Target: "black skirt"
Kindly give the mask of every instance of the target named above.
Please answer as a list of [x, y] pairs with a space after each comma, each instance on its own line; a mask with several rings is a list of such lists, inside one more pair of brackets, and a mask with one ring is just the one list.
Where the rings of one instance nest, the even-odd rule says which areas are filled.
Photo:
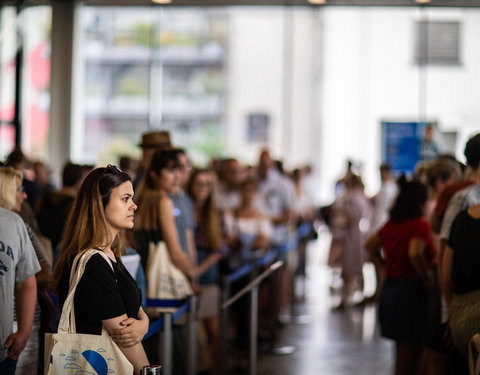
[[388, 278], [388, 276], [383, 283], [379, 301], [379, 317], [382, 334], [384, 337], [403, 342], [421, 343], [424, 339], [425, 330], [427, 319], [427, 293], [421, 281], [417, 280]]

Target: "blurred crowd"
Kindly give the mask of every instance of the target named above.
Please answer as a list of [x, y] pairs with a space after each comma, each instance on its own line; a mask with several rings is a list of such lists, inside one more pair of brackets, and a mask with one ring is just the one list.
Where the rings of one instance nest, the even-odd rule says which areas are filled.
[[[213, 160], [208, 168], [193, 167], [186, 150], [174, 146], [167, 131], [154, 131], [142, 135], [139, 146], [142, 150], [141, 161], [123, 155], [118, 161], [118, 167], [131, 176], [135, 192], [134, 202], [138, 205], [135, 215], [135, 228], [125, 233], [125, 254], [140, 254], [140, 266], [134, 275], [145, 299], [148, 255], [150, 242], [165, 241], [172, 263], [187, 276], [194, 290], [200, 296], [199, 311], [200, 326], [199, 331], [200, 352], [198, 373], [218, 373], [219, 306], [221, 276], [230, 274], [242, 266], [265, 255], [271, 247], [283, 245], [296, 235], [296, 228], [306, 222], [315, 233], [316, 211], [303, 185], [303, 181], [312, 172], [308, 166], [289, 172], [284, 171], [281, 162], [274, 159], [267, 149], [260, 153], [257, 166], [247, 166], [232, 158]], [[3, 207], [20, 215], [27, 229], [42, 271], [37, 273], [34, 266], [30, 271], [37, 281], [37, 300], [32, 332], [17, 365], [17, 374], [42, 372], [43, 366], [43, 333], [55, 330], [55, 321], [58, 317], [50, 283], [52, 270], [62, 251], [62, 234], [76, 196], [84, 179], [96, 166], [66, 162], [63, 168], [60, 187], [54, 186], [49, 166], [45, 162], [31, 160], [20, 150], [16, 149], [9, 154], [0, 170], [0, 183], [3, 195], [9, 193], [2, 183], [4, 174], [13, 173], [15, 204]], [[292, 281], [296, 274], [305, 275], [305, 241], [300, 241], [295, 256], [289, 255], [283, 260], [289, 265], [280, 271], [280, 287], [264, 282], [260, 295], [259, 333], [265, 342], [272, 342], [281, 307], [292, 299]], [[232, 320], [236, 346], [233, 367], [240, 371], [248, 366], [248, 302], [239, 301]], [[143, 342], [150, 363], [160, 363], [157, 334]], [[173, 352], [182, 353], [183, 327], [174, 327], [177, 349]], [[174, 373], [185, 373], [185, 357], [174, 358]], [[232, 293], [242, 288], [252, 276], [248, 275], [232, 285]], [[279, 295], [272, 306], [271, 294]], [[17, 304], [16, 311], [23, 309]], [[14, 307], [11, 299], [9, 308]]]
[[[387, 163], [379, 166], [380, 188], [374, 196], [367, 196], [360, 169], [350, 160], [344, 174], [335, 185], [336, 200], [330, 205], [316, 208], [305, 188], [305, 180], [310, 177], [311, 169], [308, 165], [288, 172], [266, 149], [261, 151], [256, 166], [244, 165], [235, 158], [213, 159], [207, 169], [192, 165], [186, 149], [174, 147], [167, 131], [154, 131], [141, 135], [142, 159], [137, 161], [125, 155], [119, 159], [117, 165], [132, 178], [137, 208], [134, 229], [125, 233], [125, 253], [140, 255], [140, 266], [134, 276], [145, 297], [145, 282], [150, 242], [164, 241], [173, 264], [189, 279], [193, 289], [199, 296], [199, 349], [198, 373], [218, 374], [219, 310], [222, 275], [230, 274], [242, 266], [265, 255], [273, 247], [284, 246], [294, 237], [298, 238], [297, 228], [307, 225], [308, 230], [296, 244], [294, 251], [279, 252], [284, 264], [275, 282], [262, 283], [259, 305], [259, 339], [271, 345], [279, 328], [279, 316], [282, 309], [294, 299], [293, 280], [306, 275], [306, 245], [316, 238], [320, 223], [324, 223], [331, 233], [328, 264], [339, 280], [341, 300], [333, 309], [338, 310], [378, 302], [381, 333], [396, 343], [395, 374], [459, 374], [468, 372], [466, 360], [471, 337], [480, 330], [480, 281], [477, 270], [480, 265], [479, 237], [475, 235], [480, 217], [480, 135], [473, 136], [465, 146], [466, 165], [451, 155], [436, 154], [419, 163], [412, 175], [397, 175]], [[19, 254], [27, 264], [22, 277], [14, 277], [16, 316], [12, 317], [21, 333], [31, 331], [30, 335], [20, 335], [12, 356], [19, 356], [17, 374], [42, 372], [43, 366], [43, 333], [55, 330], [55, 306], [50, 283], [52, 269], [62, 250], [62, 233], [80, 184], [94, 166], [65, 162], [61, 178], [61, 187], [53, 186], [49, 166], [41, 161], [31, 161], [19, 150], [13, 150], [0, 170], [1, 234], [12, 229], [15, 219], [5, 211], [13, 211], [23, 219], [28, 239], [33, 245], [34, 255]], [[232, 367], [239, 374], [248, 367], [248, 301], [241, 300], [233, 311], [232, 328], [235, 346]], [[184, 375], [186, 360], [181, 355], [185, 334], [181, 325], [175, 328], [174, 373]], [[372, 295], [365, 296], [363, 274], [366, 261], [375, 265], [376, 289]], [[158, 335], [154, 335], [143, 343], [150, 363], [159, 363]], [[23, 279], [36, 284], [36, 299], [19, 287]], [[231, 285], [232, 293], [241, 289], [250, 280], [248, 275]], [[31, 299], [33, 322], [25, 322], [24, 311]], [[5, 272], [4, 263], [0, 261], [0, 275]], [[6, 308], [13, 309], [13, 297]], [[13, 191], [7, 181], [13, 181]]]
[[[478, 298], [480, 256], [475, 229], [478, 224], [480, 201], [479, 187], [480, 177], [480, 133], [469, 138], [464, 150], [466, 165], [449, 154], [439, 154], [437, 148], [429, 147], [428, 158], [417, 163], [415, 170], [409, 175], [400, 173], [394, 174], [389, 165], [382, 164], [379, 169], [381, 184], [379, 191], [372, 198], [366, 195], [359, 168], [349, 160], [344, 176], [335, 185], [336, 198], [334, 203], [320, 209], [332, 235], [328, 263], [341, 281], [332, 285], [333, 289], [340, 288], [341, 300], [332, 308], [341, 310], [353, 305], [362, 306], [369, 303], [378, 303], [378, 314], [382, 336], [395, 341], [395, 374], [469, 374], [468, 358], [474, 370], [478, 350], [472, 337], [480, 331], [480, 312]], [[372, 295], [364, 296], [363, 264], [370, 262], [375, 266], [376, 288]]]

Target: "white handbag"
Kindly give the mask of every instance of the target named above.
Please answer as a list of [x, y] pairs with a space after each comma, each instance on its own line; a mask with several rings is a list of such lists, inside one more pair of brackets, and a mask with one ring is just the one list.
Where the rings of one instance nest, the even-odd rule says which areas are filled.
[[[172, 263], [164, 240], [157, 243], [149, 242], [149, 255], [146, 268], [147, 284], [147, 298], [158, 299], [183, 299], [193, 294], [193, 292], [187, 277]], [[157, 316], [159, 311], [175, 311], [175, 309], [165, 308], [149, 308], [148, 313], [152, 316]]]
[[94, 254], [99, 253], [105, 258], [113, 269], [111, 262], [107, 255], [100, 251], [92, 249], [78, 255], [73, 262], [70, 278], [70, 289], [62, 310], [57, 333], [50, 333], [45, 335], [45, 375], [69, 374], [73, 375], [80, 374], [94, 374], [105, 375], [109, 374], [126, 375], [133, 374], [134, 370], [132, 365], [121, 351], [113, 340], [104, 326], [102, 326], [102, 335], [82, 334], [76, 333], [75, 315], [73, 302], [76, 288], [82, 276], [88, 261]]

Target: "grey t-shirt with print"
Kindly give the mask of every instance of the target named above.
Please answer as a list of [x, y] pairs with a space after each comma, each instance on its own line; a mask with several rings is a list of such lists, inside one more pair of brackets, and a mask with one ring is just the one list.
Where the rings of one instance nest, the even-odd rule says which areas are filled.
[[14, 291], [15, 283], [23, 281], [29, 277], [40, 271], [40, 266], [30, 240], [23, 220], [16, 214], [0, 207], [0, 317], [0, 361], [6, 359], [8, 351], [3, 346], [8, 337], [13, 333], [14, 299]]

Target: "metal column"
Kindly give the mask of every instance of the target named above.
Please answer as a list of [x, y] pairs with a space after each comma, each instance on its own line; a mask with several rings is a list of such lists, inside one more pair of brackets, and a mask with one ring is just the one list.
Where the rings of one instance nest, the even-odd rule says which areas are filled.
[[188, 338], [188, 350], [187, 373], [189, 375], [196, 375], [197, 359], [196, 341], [197, 339], [197, 296], [194, 295], [189, 297], [190, 304], [190, 308], [188, 320], [188, 332], [187, 330]]
[[258, 319], [258, 291], [259, 287], [257, 283], [257, 285], [253, 286], [251, 290], [251, 294], [250, 299], [251, 303], [250, 308], [250, 344], [249, 375], [256, 375], [257, 369], [257, 341]]
[[162, 357], [163, 362], [162, 367], [163, 371], [163, 375], [172, 375], [172, 343], [173, 335], [172, 331], [173, 317], [172, 313], [164, 313], [163, 316], [163, 334]]

